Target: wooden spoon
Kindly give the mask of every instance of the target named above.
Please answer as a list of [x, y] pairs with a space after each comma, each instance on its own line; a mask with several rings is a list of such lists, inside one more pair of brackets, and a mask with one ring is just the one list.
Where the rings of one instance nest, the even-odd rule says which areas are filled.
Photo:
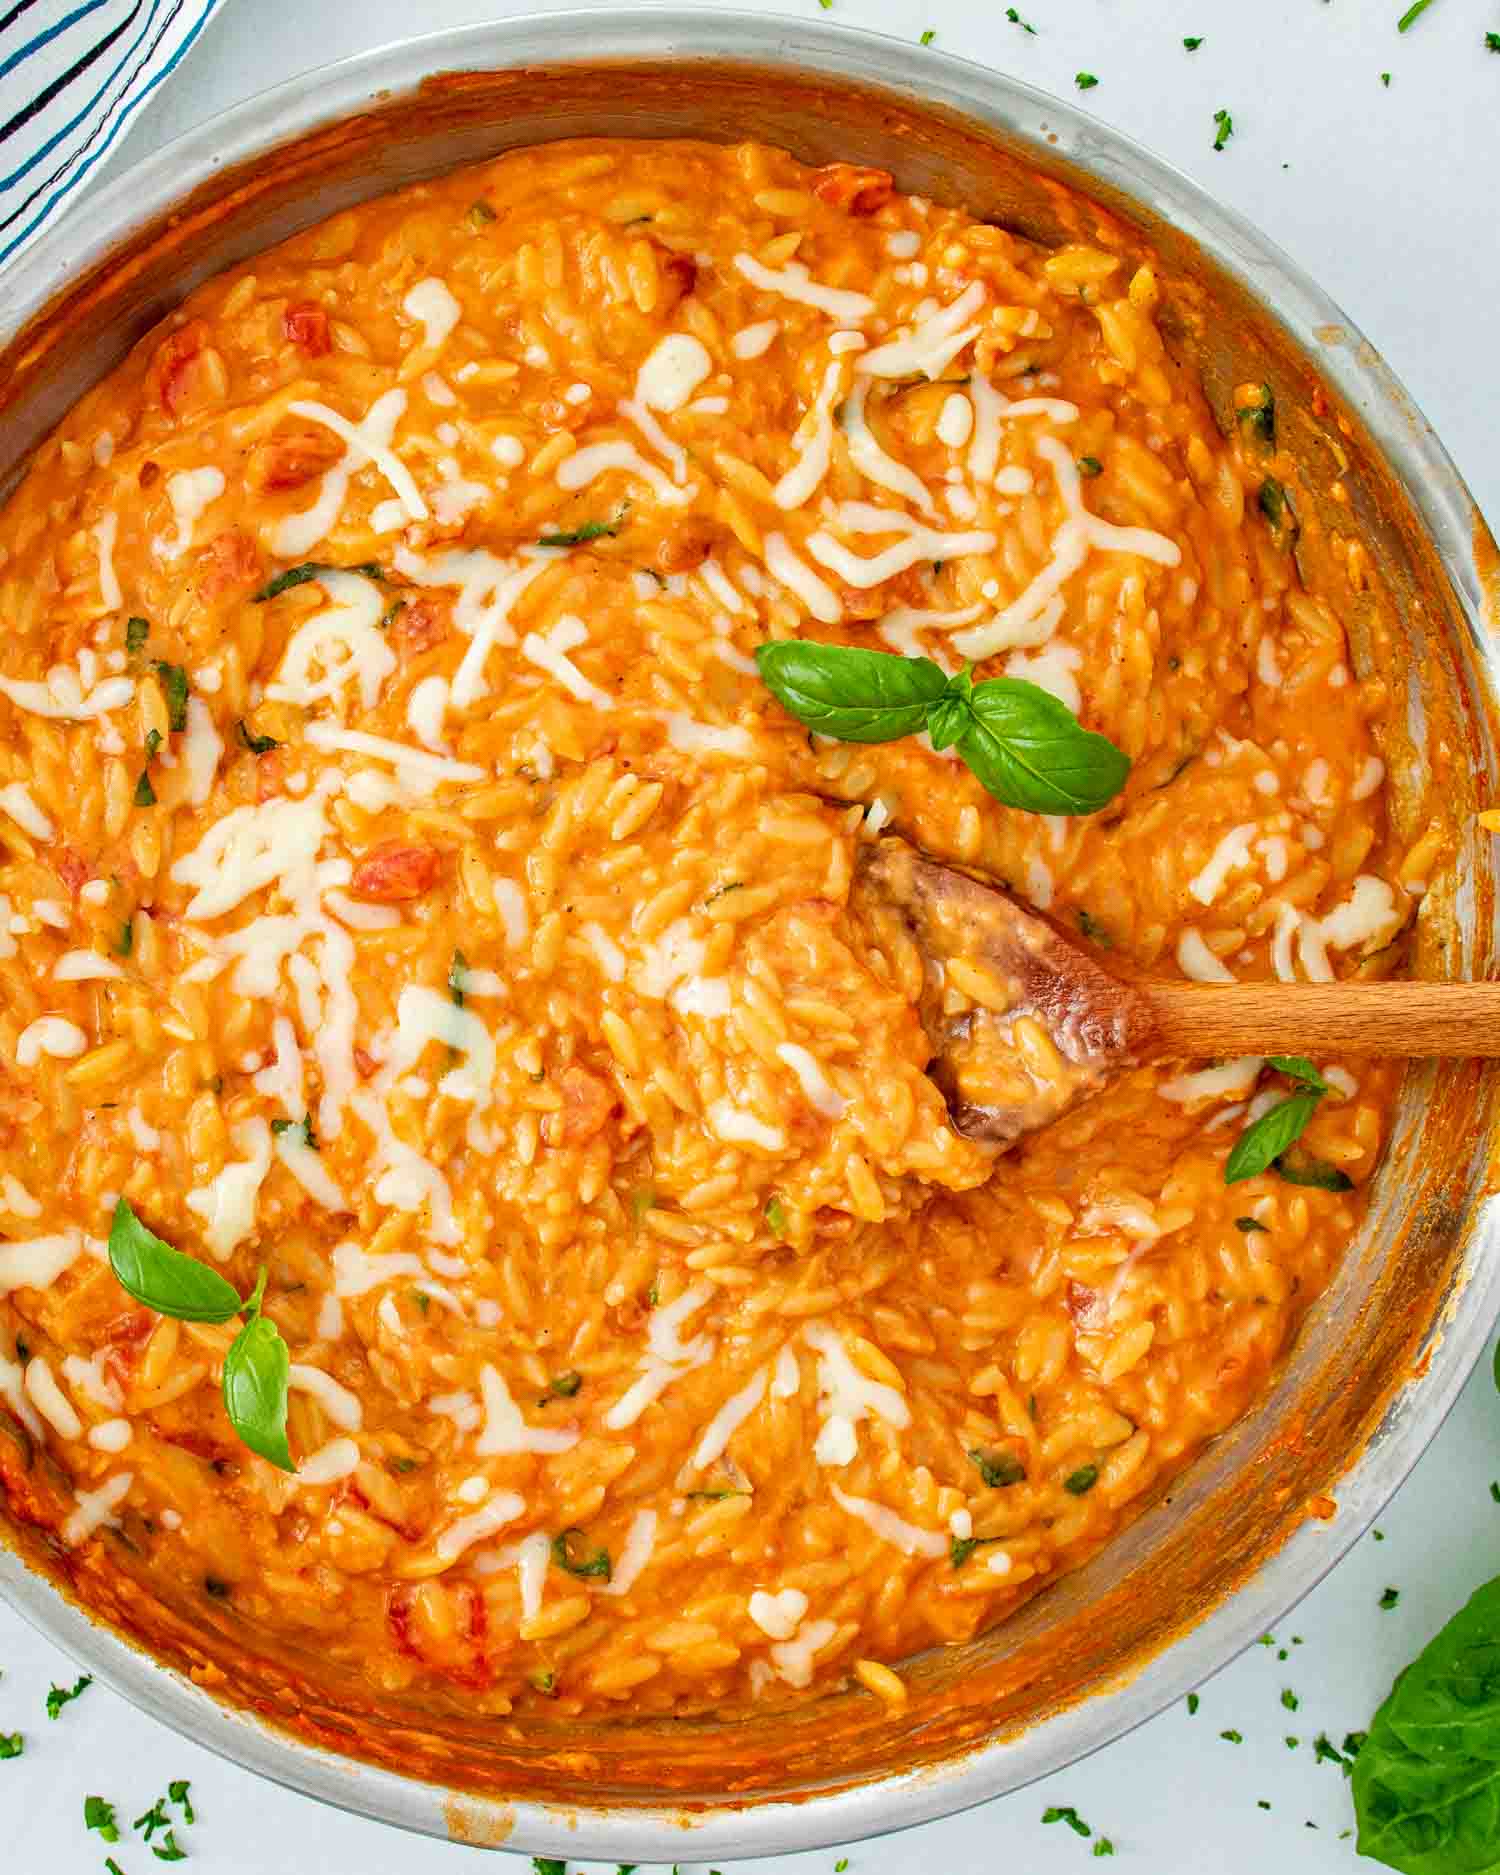
[[853, 893], [854, 908], [889, 949], [905, 935], [927, 962], [919, 1008], [934, 1055], [928, 1070], [945, 1095], [958, 1131], [1003, 1146], [1051, 1121], [1125, 1070], [1148, 1059], [1292, 1055], [1500, 1057], [1500, 983], [1367, 982], [1206, 984], [1122, 979], [997, 888], [927, 859], [900, 838], [884, 836], [860, 850]]

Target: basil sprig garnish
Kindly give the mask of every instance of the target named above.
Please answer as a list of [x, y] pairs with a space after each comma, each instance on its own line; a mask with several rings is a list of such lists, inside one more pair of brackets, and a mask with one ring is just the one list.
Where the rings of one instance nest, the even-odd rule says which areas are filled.
[[1103, 736], [1083, 729], [1071, 712], [1046, 690], [1020, 679], [998, 678], [975, 683], [969, 668], [951, 677], [930, 659], [801, 640], [762, 643], [754, 654], [763, 681], [789, 713], [813, 731], [843, 741], [882, 743], [926, 731], [935, 749], [953, 747], [989, 793], [1007, 805], [1035, 813], [1079, 815], [1097, 812], [1119, 793], [1130, 771], [1130, 759]]
[[241, 1440], [251, 1449], [285, 1471], [295, 1472], [286, 1433], [290, 1355], [276, 1324], [258, 1312], [248, 1320], [229, 1349], [223, 1364], [222, 1391], [227, 1413]]
[[126, 1199], [118, 1200], [113, 1216], [108, 1244], [111, 1267], [117, 1279], [133, 1298], [160, 1314], [188, 1322], [224, 1323], [242, 1314], [246, 1321], [224, 1359], [222, 1390], [226, 1412], [238, 1436], [252, 1450], [287, 1472], [295, 1471], [286, 1436], [289, 1352], [277, 1326], [261, 1312], [267, 1276], [263, 1268], [252, 1294], [242, 1299], [234, 1287], [211, 1267], [174, 1249], [141, 1222]]
[[1338, 1192], [1353, 1189], [1347, 1173], [1304, 1154], [1291, 1159], [1288, 1155], [1305, 1130], [1323, 1097], [1330, 1091], [1329, 1084], [1306, 1057], [1272, 1055], [1266, 1064], [1299, 1084], [1298, 1090], [1273, 1106], [1241, 1133], [1225, 1162], [1224, 1183], [1235, 1184], [1272, 1168], [1285, 1182]]

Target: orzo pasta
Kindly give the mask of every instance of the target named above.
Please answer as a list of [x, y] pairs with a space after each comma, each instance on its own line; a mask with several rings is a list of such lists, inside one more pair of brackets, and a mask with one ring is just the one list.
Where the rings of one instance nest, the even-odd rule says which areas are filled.
[[[1220, 424], [1158, 331], [1152, 270], [1078, 245], [1052, 253], [841, 164], [816, 172], [761, 147], [605, 142], [546, 146], [348, 212], [203, 287], [68, 417], [0, 519], [0, 1139], [0, 1466], [13, 1508], [177, 1602], [362, 1672], [383, 1691], [442, 1689], [484, 1711], [695, 1710], [858, 1683], [899, 1712], [903, 1656], [972, 1635], [1099, 1547], [1146, 1494], [1245, 1409], [1356, 1224], [1393, 1090], [1387, 1069], [1334, 1063], [1307, 1144], [1352, 1190], [1222, 1179], [1237, 1128], [1269, 1100], [1258, 1061], [1137, 1068], [1002, 1156], [956, 1129], [928, 1068], [923, 957], [859, 909], [860, 856], [887, 830], [997, 880], [1115, 965], [1210, 980], [1382, 970], [1435, 858], [1394, 844], [1372, 730], [1386, 697], [1353, 673], [1340, 618], [1299, 582], [1268, 394], [1246, 385]], [[1132, 758], [1128, 784], [1105, 811], [1066, 820], [1006, 808], [925, 738], [867, 747], [808, 735], [760, 684], [754, 648], [795, 635], [926, 657], [1039, 684]], [[251, 1291], [290, 1349], [290, 1474], [235, 1438], [218, 1386], [234, 1324], [157, 1316], [120, 1288], [103, 1242], [119, 1198], [157, 1234]]]

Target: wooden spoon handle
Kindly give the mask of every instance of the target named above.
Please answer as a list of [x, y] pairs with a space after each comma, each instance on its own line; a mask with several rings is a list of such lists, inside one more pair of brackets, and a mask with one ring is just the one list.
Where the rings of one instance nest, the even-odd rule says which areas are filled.
[[1165, 1056], [1206, 1057], [1282, 1054], [1412, 1057], [1500, 1057], [1500, 982], [1465, 983], [1389, 981], [1324, 984], [1251, 983], [1230, 985], [1140, 982], [1134, 986], [1148, 999], [1157, 1021], [1155, 1052]]

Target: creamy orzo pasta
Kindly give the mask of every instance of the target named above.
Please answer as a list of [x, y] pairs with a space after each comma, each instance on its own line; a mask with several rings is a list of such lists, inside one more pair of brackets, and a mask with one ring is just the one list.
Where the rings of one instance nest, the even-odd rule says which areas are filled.
[[[1339, 617], [1299, 582], [1269, 394], [1245, 385], [1219, 421], [1159, 333], [1152, 269], [1082, 245], [1049, 252], [843, 164], [813, 172], [762, 146], [596, 142], [526, 151], [346, 213], [206, 285], [67, 418], [0, 519], [0, 1140], [0, 1467], [12, 1509], [179, 1604], [363, 1673], [380, 1690], [445, 1688], [483, 1710], [678, 1710], [801, 1698], [850, 1678], [899, 1703], [901, 1658], [975, 1633], [1083, 1558], [1250, 1401], [1355, 1227], [1392, 1095], [1386, 1068], [1333, 1062], [1306, 1144], [1351, 1190], [1222, 1177], [1237, 1130], [1271, 1100], [1259, 1060], [1135, 1068], [1004, 1156], [953, 1126], [920, 1016], [932, 964], [863, 909], [854, 882], [885, 830], [998, 881], [1124, 972], [1296, 980], [1387, 968], [1410, 910], [1371, 730], [1387, 699], [1353, 672]], [[1007, 808], [925, 738], [867, 747], [810, 736], [762, 686], [755, 647], [799, 634], [1034, 682], [1131, 757], [1126, 787], [1102, 812], [1065, 819]], [[251, 1290], [289, 1348], [290, 1473], [247, 1450], [224, 1415], [218, 1378], [238, 1324], [160, 1316], [121, 1289], [104, 1244], [119, 1199], [164, 1240]]]

